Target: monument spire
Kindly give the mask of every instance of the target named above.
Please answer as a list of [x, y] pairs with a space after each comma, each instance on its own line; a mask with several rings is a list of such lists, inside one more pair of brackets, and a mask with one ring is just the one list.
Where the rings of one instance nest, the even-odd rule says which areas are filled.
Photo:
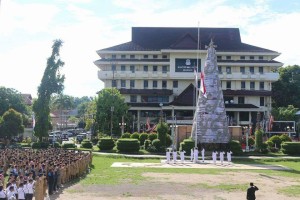
[[228, 125], [225, 108], [224, 104], [223, 95], [221, 84], [218, 74], [218, 68], [217, 64], [216, 51], [215, 52], [216, 45], [214, 45], [212, 38], [208, 46], [206, 46], [207, 50], [207, 55], [204, 68], [202, 71], [204, 79], [203, 81], [206, 89], [206, 94], [200, 92], [196, 105], [196, 111], [194, 117], [192, 132], [192, 136], [194, 140], [197, 140], [196, 143], [228, 143], [230, 139], [230, 135], [228, 129]]

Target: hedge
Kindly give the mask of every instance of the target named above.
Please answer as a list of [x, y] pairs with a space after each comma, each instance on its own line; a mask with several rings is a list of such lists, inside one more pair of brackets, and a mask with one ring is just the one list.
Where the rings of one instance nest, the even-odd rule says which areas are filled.
[[183, 142], [180, 143], [180, 151], [182, 151], [182, 150], [186, 152], [187, 155], [190, 155], [191, 151], [191, 148], [192, 150], [195, 146], [195, 141], [194, 141], [190, 139], [184, 139]]
[[101, 138], [98, 143], [98, 146], [100, 150], [112, 150], [114, 148], [115, 144], [113, 139], [111, 138]]
[[300, 143], [298, 142], [284, 142], [281, 147], [282, 147], [282, 151], [284, 154], [293, 155], [300, 155]]
[[133, 139], [139, 139], [140, 135], [140, 134], [136, 132], [132, 134], [131, 134], [130, 138]]
[[144, 143], [144, 148], [147, 149], [148, 149], [148, 148], [150, 145], [151, 144], [151, 140], [145, 140]]
[[233, 140], [229, 142], [229, 145], [230, 149], [234, 155], [241, 155], [243, 153], [242, 148], [240, 142], [236, 140]]
[[86, 139], [84, 139], [81, 143], [81, 148], [83, 148], [92, 149], [93, 147], [93, 146], [92, 142]]
[[146, 139], [147, 141], [148, 138], [148, 134], [146, 133], [141, 133], [139, 136], [140, 145], [144, 145]]
[[154, 139], [152, 142], [152, 146], [154, 146], [157, 151], [161, 151], [162, 149], [162, 144], [160, 140], [161, 139]]
[[47, 142], [36, 142], [32, 143], [32, 146], [30, 146], [34, 149], [45, 149], [49, 147], [49, 143]]
[[130, 138], [131, 136], [131, 134], [127, 132], [123, 134], [122, 133], [121, 138]]
[[64, 149], [69, 148], [76, 148], [76, 147], [75, 143], [69, 143], [71, 142], [67, 143], [64, 143], [62, 146], [62, 148], [66, 148]]
[[158, 137], [156, 133], [151, 133], [148, 135], [148, 139], [152, 141], [155, 139], [159, 138]]
[[140, 148], [140, 144], [138, 139], [118, 139], [118, 140], [116, 144], [118, 151], [123, 152], [138, 152]]

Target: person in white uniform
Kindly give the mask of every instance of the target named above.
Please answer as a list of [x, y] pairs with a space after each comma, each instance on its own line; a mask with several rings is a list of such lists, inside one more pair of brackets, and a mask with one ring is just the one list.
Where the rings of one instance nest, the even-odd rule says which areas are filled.
[[205, 150], [206, 149], [202, 148], [201, 153], [202, 158], [202, 162], [204, 162], [205, 156]]
[[16, 200], [17, 199], [15, 195], [14, 186], [9, 186], [9, 188], [7, 194], [7, 199], [10, 200]]
[[23, 183], [20, 183], [19, 186], [18, 190], [17, 188], [18, 200], [25, 200], [25, 191], [23, 185]]
[[186, 151], [182, 150], [180, 152], [180, 158], [182, 163], [184, 163], [185, 159], [185, 152]]
[[3, 185], [0, 185], [0, 200], [6, 200], [6, 192], [4, 190]]
[[193, 149], [191, 149], [190, 160], [192, 163], [193, 161], [194, 153]]
[[225, 152], [224, 151], [220, 151], [220, 161], [223, 166], [224, 156]]
[[177, 157], [177, 151], [173, 150], [173, 162], [176, 163]]
[[214, 151], [213, 150], [212, 156], [214, 165], [215, 163], [216, 165], [217, 156], [218, 152]]
[[227, 154], [227, 159], [228, 163], [231, 163], [231, 156], [232, 152], [230, 151], [228, 151]]
[[171, 153], [169, 149], [167, 149], [166, 154], [166, 161], [169, 165], [171, 157]]
[[198, 154], [199, 152], [197, 146], [194, 150], [194, 163], [197, 163], [198, 159]]

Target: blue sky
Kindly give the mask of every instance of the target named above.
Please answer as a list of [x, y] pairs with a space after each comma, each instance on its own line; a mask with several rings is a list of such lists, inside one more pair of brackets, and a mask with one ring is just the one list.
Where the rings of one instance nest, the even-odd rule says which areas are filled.
[[130, 41], [131, 37], [131, 27], [137, 26], [178, 27], [196, 27], [199, 21], [201, 27], [234, 27], [240, 29], [242, 41], [246, 43], [277, 51], [281, 53], [277, 60], [287, 65], [300, 64], [300, 31], [298, 27], [300, 19], [300, 0], [289, 0], [285, 1], [275, 0], [198, 0], [79, 0], [0, 0], [0, 86], [13, 88], [23, 93], [31, 93], [35, 98], [46, 64], [46, 60], [50, 56], [53, 39], [62, 39], [64, 44], [61, 50], [61, 55], [65, 65], [62, 71], [66, 76], [64, 93], [73, 96], [95, 96], [95, 93], [103, 88], [103, 84], [97, 77], [97, 67], [92, 63], [99, 58], [95, 51], [107, 47]]

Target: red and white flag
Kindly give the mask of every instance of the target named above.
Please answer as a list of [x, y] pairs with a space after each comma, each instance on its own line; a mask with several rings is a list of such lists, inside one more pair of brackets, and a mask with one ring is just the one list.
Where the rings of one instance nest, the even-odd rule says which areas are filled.
[[204, 81], [204, 75], [202, 71], [200, 74], [200, 80], [201, 78], [200, 82], [201, 80], [200, 90], [205, 98], [207, 98], [206, 89]]
[[271, 114], [270, 116], [269, 121], [269, 128], [268, 126], [269, 131], [272, 131], [273, 124], [274, 120], [274, 118]]
[[150, 125], [150, 118], [148, 116], [146, 124], [146, 130], [149, 130], [151, 128]]

